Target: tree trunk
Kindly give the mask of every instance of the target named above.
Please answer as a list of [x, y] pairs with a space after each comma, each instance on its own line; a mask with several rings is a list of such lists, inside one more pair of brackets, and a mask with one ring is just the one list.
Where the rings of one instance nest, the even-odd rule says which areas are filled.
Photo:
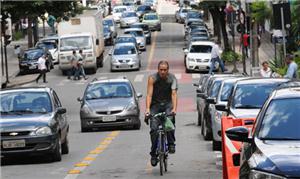
[[253, 47], [252, 52], [252, 59], [253, 67], [258, 67], [259, 65], [259, 58], [258, 45], [258, 41], [257, 26], [258, 26], [257, 22], [254, 22], [253, 25], [253, 33], [252, 40], [253, 44], [252, 49]]
[[226, 15], [224, 11], [224, 8], [222, 8], [222, 11], [218, 11], [219, 13], [219, 19], [222, 32], [223, 40], [224, 44], [224, 48], [226, 52], [227, 51], [231, 50], [231, 46], [230, 48], [228, 37], [226, 28], [225, 15]]
[[34, 26], [33, 33], [34, 43], [35, 45], [38, 41], [39, 39], [38, 24], [38, 20], [36, 16], [34, 19]]
[[217, 36], [217, 39], [219, 43], [221, 40], [220, 28], [219, 24], [220, 24], [218, 16], [218, 13], [214, 10], [216, 9], [210, 9], [210, 12], [213, 20], [214, 36]]
[[28, 17], [28, 29], [27, 27], [28, 32], [27, 30], [28, 36], [28, 48], [29, 48], [33, 47], [32, 36], [32, 17]]

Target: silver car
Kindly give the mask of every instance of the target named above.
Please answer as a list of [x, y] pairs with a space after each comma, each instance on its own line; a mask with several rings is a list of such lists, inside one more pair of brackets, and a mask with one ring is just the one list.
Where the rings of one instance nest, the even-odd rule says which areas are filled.
[[139, 22], [139, 19], [136, 13], [134, 12], [123, 12], [120, 19], [120, 27], [123, 28], [128, 27], [133, 24]]
[[143, 29], [139, 28], [128, 28], [130, 29], [125, 29], [124, 34], [130, 34], [134, 35], [138, 44], [140, 50], [142, 50], [146, 51], [146, 37], [144, 33]]
[[115, 45], [112, 51], [113, 52], [109, 54], [111, 57], [111, 71], [124, 70], [139, 70], [141, 66], [140, 52], [139, 52], [134, 43], [119, 43]]
[[117, 37], [118, 33], [117, 30], [117, 26], [114, 20], [110, 18], [106, 19], [104, 19], [103, 22], [104, 27], [105, 26], [109, 26], [110, 30], [113, 32], [113, 36], [114, 38]]
[[142, 94], [136, 93], [132, 84], [128, 79], [124, 78], [125, 79], [119, 79], [97, 80], [89, 83], [84, 93], [83, 98], [78, 98], [81, 104], [80, 112], [81, 126], [81, 131], [86, 132], [94, 128], [107, 127], [115, 127], [119, 126], [126, 127], [128, 126], [136, 129], [140, 128], [141, 124], [139, 116], [140, 116], [139, 98], [142, 97]]

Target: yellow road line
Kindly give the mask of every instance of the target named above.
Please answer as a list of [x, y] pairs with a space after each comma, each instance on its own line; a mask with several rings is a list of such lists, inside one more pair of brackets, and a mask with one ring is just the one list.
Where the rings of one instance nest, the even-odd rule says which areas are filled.
[[151, 37], [153, 38], [150, 51], [148, 59], [147, 70], [150, 70], [151, 63], [153, 58], [154, 50], [155, 52], [156, 41], [157, 35], [157, 31], [155, 31], [153, 36]]
[[74, 168], [68, 171], [68, 173], [64, 179], [68, 179], [72, 178], [73, 179], [77, 178], [80, 173], [82, 173], [85, 168], [89, 166], [95, 160], [97, 156], [105, 150], [115, 137], [119, 135], [120, 131], [114, 131], [110, 133], [109, 133], [106, 138], [102, 141], [100, 145], [96, 147], [97, 148], [90, 151], [89, 150], [89, 155], [85, 157], [82, 161], [83, 162], [76, 163]]

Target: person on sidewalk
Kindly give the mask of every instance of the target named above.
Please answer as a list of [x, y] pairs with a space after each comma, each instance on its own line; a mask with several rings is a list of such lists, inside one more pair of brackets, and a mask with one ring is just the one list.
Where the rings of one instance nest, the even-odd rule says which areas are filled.
[[213, 45], [211, 52], [211, 62], [209, 72], [209, 74], [213, 74], [212, 73], [215, 67], [215, 62], [218, 62], [222, 72], [226, 71], [225, 70], [224, 64], [222, 60], [221, 61], [220, 52], [219, 43], [216, 39], [215, 41], [215, 45]]
[[265, 60], [262, 64], [262, 70], [261, 68], [260, 73], [261, 77], [267, 78], [271, 77], [272, 73], [271, 69], [269, 67], [269, 63], [266, 61]]
[[284, 75], [285, 78], [296, 79], [298, 78], [298, 65], [294, 62], [294, 58], [293, 55], [289, 54], [288, 54], [285, 59], [286, 63], [287, 63], [288, 67], [286, 74], [287, 75]]
[[46, 83], [47, 83], [46, 78], [47, 69], [46, 64], [46, 54], [43, 54], [38, 60], [38, 68], [40, 72], [40, 73], [36, 80], [36, 82], [37, 84], [39, 80], [43, 75], [43, 82]]

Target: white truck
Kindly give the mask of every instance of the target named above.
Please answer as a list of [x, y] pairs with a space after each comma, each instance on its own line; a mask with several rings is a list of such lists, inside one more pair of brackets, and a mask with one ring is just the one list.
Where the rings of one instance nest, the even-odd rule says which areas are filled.
[[67, 21], [60, 22], [58, 25], [58, 29], [59, 41], [58, 49], [59, 67], [64, 75], [66, 74], [68, 70], [72, 68], [71, 63], [72, 53], [74, 49], [78, 55], [80, 48], [83, 52], [83, 64], [85, 69], [89, 69], [92, 73], [96, 73], [98, 67], [103, 67], [104, 41], [103, 35], [102, 16], [100, 11], [90, 10], [86, 10], [82, 14], [75, 17], [71, 18]]

